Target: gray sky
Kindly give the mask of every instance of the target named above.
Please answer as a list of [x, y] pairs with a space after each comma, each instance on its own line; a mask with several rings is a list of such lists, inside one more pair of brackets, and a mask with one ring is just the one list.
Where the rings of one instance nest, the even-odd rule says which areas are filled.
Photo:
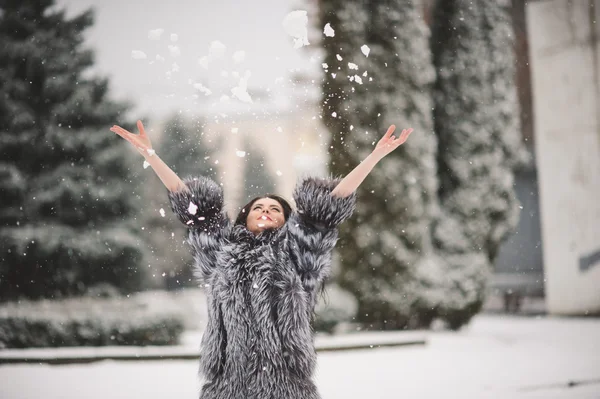
[[[68, 15], [72, 16], [92, 6], [96, 12], [95, 25], [87, 31], [87, 44], [96, 51], [96, 71], [111, 78], [112, 97], [117, 99], [130, 98], [136, 105], [132, 117], [163, 116], [174, 110], [195, 111], [231, 111], [231, 106], [238, 110], [250, 109], [248, 105], [234, 99], [228, 105], [219, 101], [223, 94], [231, 96], [231, 88], [237, 85], [237, 80], [232, 77], [232, 71], [238, 71], [242, 75], [248, 70], [251, 74], [247, 84], [257, 108], [262, 105], [257, 93], [250, 90], [269, 90], [279, 107], [285, 108], [290, 99], [286, 89], [293, 68], [303, 73], [318, 71], [320, 64], [317, 53], [309, 51], [310, 46], [299, 49], [293, 49], [293, 40], [285, 31], [282, 24], [284, 17], [292, 10], [303, 9], [300, 1], [282, 0], [243, 1], [239, 0], [186, 0], [173, 2], [140, 0], [57, 0], [58, 5], [67, 7]], [[209, 64], [208, 71], [198, 64], [198, 59], [209, 54], [210, 43], [217, 39], [227, 47], [222, 59]], [[206, 96], [191, 85], [189, 80], [209, 88], [213, 94]], [[165, 29], [159, 41], [148, 38], [149, 30]], [[245, 51], [245, 60], [237, 65], [231, 55], [239, 50]], [[132, 50], [144, 51], [148, 59], [133, 59]], [[178, 56], [172, 56], [169, 46], [177, 46], [182, 53]], [[177, 34], [177, 41], [171, 41], [171, 33]], [[177, 63], [179, 71], [173, 71], [173, 63]], [[193, 93], [201, 96], [197, 101], [192, 98]], [[156, 55], [162, 56], [164, 61], [156, 61]], [[171, 71], [171, 78], [167, 78], [167, 71]], [[222, 76], [223, 71], [228, 73], [227, 77]]]

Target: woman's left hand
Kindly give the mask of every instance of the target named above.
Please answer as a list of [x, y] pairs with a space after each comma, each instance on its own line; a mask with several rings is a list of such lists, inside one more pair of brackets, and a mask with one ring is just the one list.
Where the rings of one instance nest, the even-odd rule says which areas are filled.
[[391, 125], [388, 129], [384, 136], [380, 139], [372, 153], [381, 158], [382, 158], [390, 153], [405, 142], [406, 142], [409, 136], [413, 130], [412, 128], [407, 129], [403, 129], [398, 138], [392, 135], [395, 130], [395, 125]]

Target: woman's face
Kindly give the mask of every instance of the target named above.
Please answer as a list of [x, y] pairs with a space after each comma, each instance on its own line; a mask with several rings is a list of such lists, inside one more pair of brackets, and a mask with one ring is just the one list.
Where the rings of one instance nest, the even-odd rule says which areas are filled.
[[246, 225], [247, 229], [256, 235], [268, 228], [280, 228], [285, 222], [283, 208], [278, 201], [270, 198], [263, 198], [255, 201], [250, 208], [250, 211], [248, 215]]

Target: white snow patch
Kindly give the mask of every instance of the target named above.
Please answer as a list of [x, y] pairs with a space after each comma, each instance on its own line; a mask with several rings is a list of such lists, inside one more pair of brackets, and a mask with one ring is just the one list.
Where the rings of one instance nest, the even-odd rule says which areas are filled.
[[197, 211], [198, 207], [198, 206], [191, 202], [190, 201], [188, 208], [188, 212], [193, 215], [195, 215]]
[[286, 33], [294, 38], [294, 48], [299, 48], [306, 45], [310, 44], [308, 40], [308, 33], [307, 26], [308, 22], [307, 11], [301, 10], [297, 10], [289, 13], [284, 17], [282, 24]]
[[367, 45], [363, 45], [362, 47], [361, 45], [361, 50], [363, 54], [364, 54], [367, 58], [370, 52], [370, 48]]
[[333, 28], [330, 25], [330, 23], [328, 23], [324, 26], [324, 30], [323, 32], [327, 37], [331, 37], [335, 36], [335, 32]]

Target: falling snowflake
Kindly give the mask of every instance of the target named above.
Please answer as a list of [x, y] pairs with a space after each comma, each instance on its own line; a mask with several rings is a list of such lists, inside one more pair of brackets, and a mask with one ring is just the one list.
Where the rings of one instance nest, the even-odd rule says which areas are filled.
[[282, 176], [282, 172], [279, 170], [277, 170], [276, 173], [278, 176]]
[[278, 126], [276, 130], [281, 133], [282, 132], [284, 131], [282, 129], [279, 125], [279, 128]]
[[361, 50], [363, 54], [364, 54], [367, 58], [370, 52], [370, 48], [367, 45], [363, 45], [362, 47], [361, 45]]
[[336, 78], [336, 73], [331, 73], [331, 76], [334, 78]]
[[361, 75], [364, 77], [368, 76], [367, 75], [367, 71], [366, 71]]
[[203, 68], [208, 69], [208, 65], [209, 61], [207, 56], [204, 56], [198, 59], [198, 64], [203, 67]]
[[212, 91], [201, 84], [200, 83], [196, 83], [192, 85], [194, 86], [193, 87], [203, 93], [207, 96], [212, 94]]
[[336, 112], [332, 112], [331, 116], [335, 118], [336, 116], [337, 118], [337, 113]]
[[234, 53], [232, 57], [235, 63], [240, 63], [244, 61], [245, 57], [245, 51], [240, 51], [242, 50], [234, 52]]
[[238, 133], [238, 129], [239, 128], [235, 127], [231, 129], [231, 132], [235, 134], [236, 133]]
[[246, 71], [245, 77], [240, 78], [239, 82], [237, 87], [232, 88], [231, 91], [234, 97], [236, 97], [243, 102], [252, 103], [252, 99], [247, 91], [247, 81], [250, 76], [250, 71]]
[[188, 211], [190, 214], [195, 215], [197, 211], [198, 207], [198, 206], [191, 202], [189, 204]]
[[211, 60], [213, 60], [219, 58], [223, 56], [226, 50], [226, 46], [221, 42], [217, 40], [210, 42], [209, 52], [209, 56]]
[[165, 210], [162, 208], [160, 208], [159, 212], [162, 217], [165, 217]]
[[246, 153], [245, 151], [237, 150], [236, 153], [237, 156], [242, 158], [245, 157]]
[[230, 101], [230, 97], [226, 95], [222, 95], [220, 98], [220, 102], [223, 103], [229, 102]]
[[151, 165], [145, 160], [144, 160], [143, 164], [143, 168], [146, 169]]
[[173, 45], [169, 45], [168, 48], [171, 55], [171, 56], [176, 57], [182, 54], [178, 46]]
[[359, 84], [363, 84], [362, 79], [360, 76], [356, 75], [354, 75], [354, 81], [358, 82]]
[[160, 28], [158, 29], [156, 29], [148, 31], [148, 38], [151, 40], [159, 40], [164, 32], [164, 29]]
[[324, 28], [324, 29], [323, 33], [328, 37], [332, 37], [335, 35], [335, 31], [334, 30], [330, 25], [331, 24], [327, 23]]
[[165, 60], [165, 58], [158, 54], [156, 56], [156, 60], [162, 62], [166, 61]]
[[328, 64], [326, 63], [322, 63], [323, 70], [324, 69], [328, 69]]
[[132, 50], [132, 58], [135, 59], [145, 59], [147, 58], [146, 54], [142, 51], [136, 50]]
[[285, 16], [282, 23], [286, 33], [294, 38], [294, 48], [299, 48], [306, 45], [310, 44], [308, 40], [308, 32], [307, 27], [308, 21], [307, 12], [303, 10], [297, 10], [289, 13]]
[[338, 61], [342, 61], [344, 59], [338, 54], [336, 54], [336, 57]]
[[357, 70], [358, 68], [357, 64], [349, 62], [348, 65], [349, 69], [352, 69]]
[[173, 42], [176, 42], [178, 39], [178, 35], [174, 33], [173, 32], [170, 36], [170, 40]]

